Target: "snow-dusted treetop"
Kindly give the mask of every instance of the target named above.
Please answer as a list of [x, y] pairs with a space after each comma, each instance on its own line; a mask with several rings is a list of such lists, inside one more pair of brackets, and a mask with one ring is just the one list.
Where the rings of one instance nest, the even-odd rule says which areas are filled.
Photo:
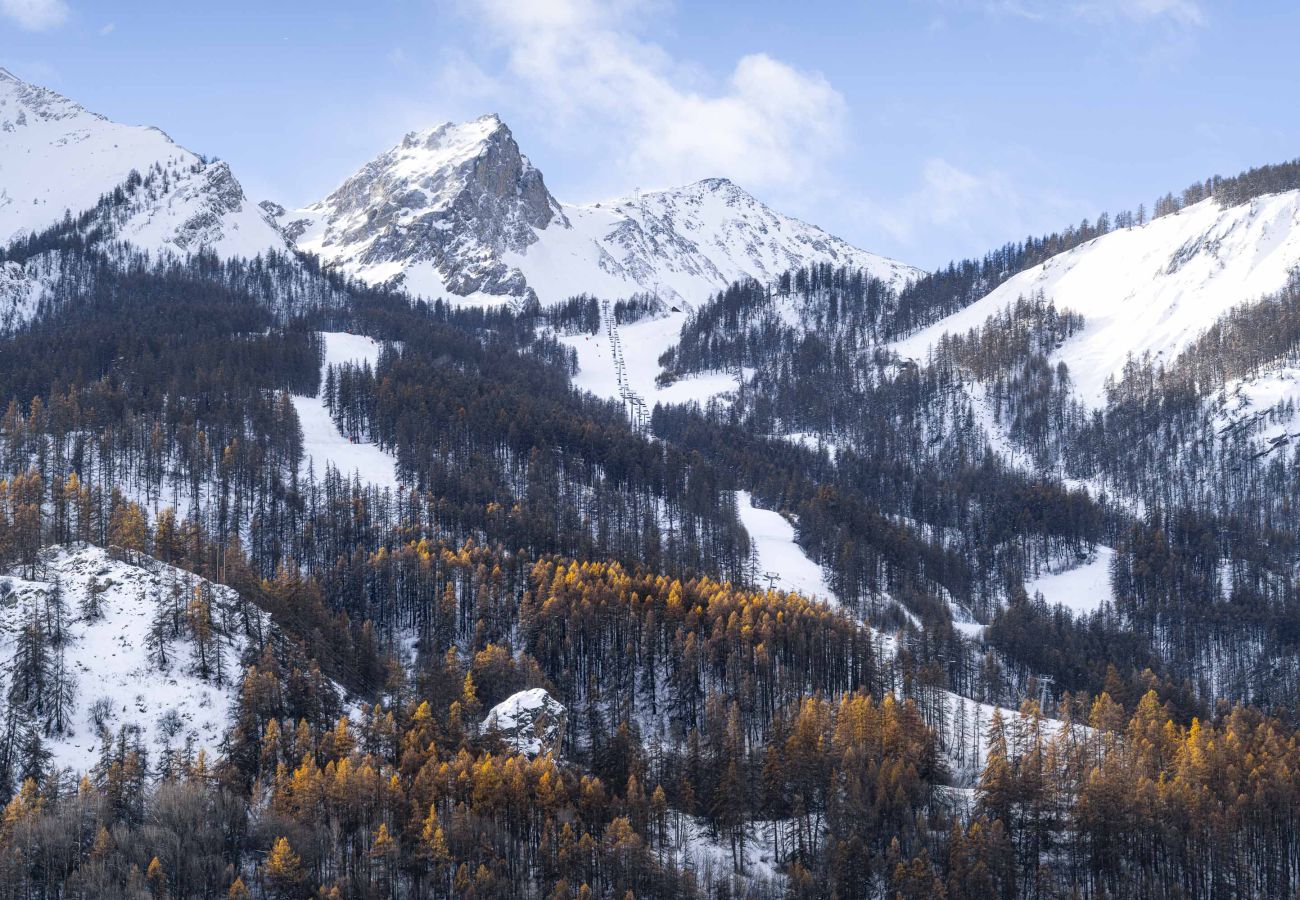
[[546, 188], [541, 172], [522, 154], [508, 127], [494, 114], [471, 121], [413, 133], [353, 175], [323, 201], [281, 217], [282, 230], [301, 247], [369, 281], [400, 283], [414, 294], [498, 301], [535, 295], [547, 303], [585, 292], [613, 299], [652, 290], [664, 298], [697, 302], [733, 281], [748, 277], [769, 280], [791, 267], [823, 262], [863, 269], [898, 284], [918, 275], [915, 269], [859, 249], [811, 225], [773, 211], [725, 178], [707, 179], [678, 189], [648, 192], [601, 203], [574, 205], [558, 202]]
[[0, 69], [0, 245], [28, 232], [38, 232], [95, 206], [101, 197], [126, 184], [133, 172], [145, 179], [112, 214], [113, 236], [150, 252], [167, 251], [182, 254], [206, 249], [228, 257], [252, 257], [269, 249], [285, 249], [286, 243], [262, 212], [246, 196], [225, 162], [207, 162], [179, 145], [158, 128], [118, 124], [49, 89], [25, 82], [5, 69]]

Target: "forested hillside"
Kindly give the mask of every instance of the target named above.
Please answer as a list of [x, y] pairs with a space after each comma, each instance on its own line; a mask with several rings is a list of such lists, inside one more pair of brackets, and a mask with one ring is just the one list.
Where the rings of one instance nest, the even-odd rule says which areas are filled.
[[[285, 247], [250, 258], [140, 248], [117, 229], [170, 190], [170, 174], [158, 168], [0, 251], [0, 582], [0, 897], [950, 897], [1285, 897], [1300, 889], [1300, 603], [1296, 596], [1295, 378], [1300, 317], [1297, 275], [1212, 317], [1168, 354], [1135, 354], [1092, 406], [1063, 357], [1097, 321], [1046, 287], [989, 303], [1052, 265], [1087, 266], [1088, 253], [1157, 235], [1144, 211], [1107, 216], [920, 276], [893, 265], [877, 273], [812, 259], [764, 283], [744, 278], [684, 312], [651, 293], [484, 306], [414, 298], [394, 284], [368, 285]], [[658, 372], [661, 385], [724, 371], [736, 386], [703, 402], [657, 405], [629, 418], [619, 327], [684, 321]], [[1293, 163], [1199, 184], [1153, 207], [1166, 228], [1235, 222], [1296, 188]], [[619, 383], [604, 400], [573, 385], [604, 334]], [[818, 599], [778, 590], [790, 560], [817, 576]], [[1184, 262], [1229, 245], [1187, 242], [1167, 249]]]

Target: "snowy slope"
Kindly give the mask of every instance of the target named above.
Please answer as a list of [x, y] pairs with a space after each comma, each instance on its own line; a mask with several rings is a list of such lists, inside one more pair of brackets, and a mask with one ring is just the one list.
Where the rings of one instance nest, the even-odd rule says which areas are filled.
[[[322, 476], [327, 466], [332, 466], [345, 476], [358, 475], [362, 481], [382, 487], [396, 488], [398, 484], [394, 457], [371, 443], [354, 442], [340, 432], [319, 392], [315, 397], [294, 396], [292, 400], [304, 435], [304, 464], [311, 461], [317, 477]], [[321, 333], [326, 348], [321, 380], [323, 385], [325, 367], [367, 363], [374, 368], [380, 355], [381, 344], [370, 337], [345, 333]]]
[[[191, 740], [195, 748], [216, 752], [228, 721], [242, 671], [240, 659], [248, 643], [236, 611], [238, 599], [234, 591], [143, 556], [135, 564], [116, 559], [100, 547], [83, 545], [69, 548], [55, 547], [43, 551], [36, 580], [26, 580], [18, 569], [0, 578], [0, 655], [6, 691], [14, 681], [15, 643], [21, 630], [32, 621], [33, 611], [45, 611], [57, 583], [70, 617], [62, 647], [50, 646], [51, 659], [61, 659], [73, 686], [69, 726], [65, 732], [45, 738], [54, 766], [85, 772], [95, 763], [102, 742], [92, 715], [94, 704], [105, 697], [103, 722], [114, 737], [121, 727], [137, 728], [155, 766], [164, 748], [181, 749]], [[150, 656], [148, 634], [160, 605], [179, 603], [182, 610], [202, 591], [211, 601], [214, 641], [207, 657], [209, 676], [201, 676], [198, 650], [188, 624], [181, 624], [180, 634], [168, 642], [166, 666]], [[82, 603], [93, 590], [98, 591], [103, 615], [92, 619], [81, 613]], [[249, 610], [250, 618], [261, 624], [261, 612]]]
[[151, 252], [168, 251], [182, 254], [204, 249], [226, 257], [252, 257], [269, 249], [286, 249], [286, 242], [257, 206], [248, 201], [226, 163], [206, 161], [175, 143], [157, 128], [118, 124], [92, 112], [53, 91], [26, 82], [0, 68], [0, 245], [26, 233], [43, 230], [59, 222], [68, 211], [75, 215], [96, 206], [102, 196], [125, 184], [134, 172], [143, 180], [111, 214], [113, 235]]
[[1045, 572], [1026, 582], [1025, 587], [1027, 593], [1031, 598], [1036, 594], [1041, 594], [1049, 605], [1061, 604], [1077, 615], [1087, 615], [1114, 601], [1111, 585], [1111, 565], [1115, 552], [1109, 547], [1098, 547], [1092, 556], [1076, 565], [1053, 572]]
[[1015, 276], [977, 302], [895, 345], [901, 355], [920, 359], [943, 333], [964, 333], [1022, 297], [1041, 292], [1059, 308], [1083, 315], [1086, 326], [1060, 349], [1055, 357], [1068, 365], [1078, 397], [1095, 408], [1105, 404], [1105, 380], [1119, 375], [1129, 355], [1171, 359], [1230, 308], [1276, 291], [1286, 283], [1289, 271], [1300, 263], [1300, 190], [1261, 197], [1236, 207], [1223, 208], [1210, 199], [1141, 226], [1109, 233]]
[[1229, 381], [1222, 392], [1209, 400], [1207, 407], [1214, 430], [1224, 439], [1247, 434], [1256, 452], [1271, 454], [1282, 452], [1289, 454], [1296, 440], [1300, 438], [1300, 369], [1280, 359], [1255, 375]]
[[617, 325], [607, 310], [603, 310], [601, 327], [597, 334], [557, 335], [559, 341], [574, 348], [578, 356], [579, 370], [573, 380], [575, 386], [601, 397], [629, 401], [629, 413], [635, 418], [642, 408], [647, 415], [656, 404], [706, 402], [711, 398], [734, 391], [739, 387], [738, 379], [731, 373], [713, 373], [682, 379], [665, 386], [658, 385], [656, 379], [661, 370], [658, 361], [663, 352], [678, 342], [681, 328], [688, 315], [682, 310], [623, 325]]
[[778, 590], [793, 592], [837, 606], [838, 602], [828, 584], [821, 566], [809, 558], [796, 542], [794, 528], [780, 513], [759, 508], [753, 504], [752, 496], [747, 491], [737, 491], [736, 495], [740, 520], [750, 537], [757, 563], [757, 575], [761, 583], [769, 581]]
[[615, 300], [639, 292], [655, 292], [669, 300], [697, 303], [738, 278], [767, 280], [793, 266], [822, 262], [864, 269], [896, 284], [918, 275], [915, 269], [858, 249], [813, 226], [774, 212], [726, 179], [709, 179], [675, 190], [649, 192], [604, 203], [573, 205], [560, 203], [547, 191], [541, 174], [520, 151], [507, 126], [493, 115], [406, 135], [402, 142], [359, 170], [327, 198], [304, 209], [279, 215], [280, 226], [300, 247], [368, 281], [400, 284], [413, 294], [481, 302], [501, 302], [535, 296], [543, 303], [559, 301], [583, 292]]
[[697, 303], [737, 280], [752, 278], [766, 283], [791, 268], [818, 262], [864, 270], [897, 286], [917, 276], [919, 271], [892, 260], [858, 249], [816, 227], [770, 209], [730, 181], [716, 177], [671, 190], [656, 191], [585, 206], [562, 205], [570, 229], [551, 227], [527, 253], [509, 257], [543, 298], [561, 299], [584, 292], [615, 298], [639, 291], [654, 292], [666, 299]]

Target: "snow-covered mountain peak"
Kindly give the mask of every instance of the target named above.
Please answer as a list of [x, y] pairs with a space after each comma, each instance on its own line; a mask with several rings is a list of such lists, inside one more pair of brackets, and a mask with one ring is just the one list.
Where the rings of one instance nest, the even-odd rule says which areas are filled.
[[541, 172], [524, 156], [507, 125], [496, 114], [407, 134], [400, 143], [359, 170], [327, 198], [307, 208], [279, 216], [283, 233], [304, 249], [366, 281], [398, 284], [415, 294], [494, 302], [535, 297], [553, 303], [583, 292], [614, 299], [652, 290], [669, 299], [698, 302], [740, 277], [770, 280], [788, 268], [821, 262], [865, 269], [897, 284], [919, 274], [913, 269], [858, 249], [807, 223], [776, 213], [726, 178], [708, 178], [677, 189], [645, 192], [607, 202], [579, 205], [560, 204], [547, 190]]
[[447, 162], [472, 158], [484, 152], [494, 139], [514, 139], [509, 130], [497, 114], [491, 113], [465, 123], [446, 122], [430, 128], [408, 132], [401, 145], [409, 149], [422, 149], [435, 154], [431, 159], [432, 167], [440, 167]]
[[27, 124], [24, 120], [27, 114], [45, 120], [56, 120], [86, 116], [105, 121], [104, 117], [90, 112], [75, 102], [50, 89], [27, 82], [6, 69], [0, 67], [0, 129], [7, 131]]
[[428, 130], [408, 133], [401, 142], [356, 172], [324, 200], [281, 219], [283, 232], [303, 248], [368, 280], [405, 284], [413, 293], [483, 294], [521, 297], [529, 288], [520, 272], [503, 262], [506, 254], [524, 252], [554, 220], [566, 225], [559, 203], [548, 193], [541, 174], [521, 152], [508, 127], [494, 114], [461, 124], [447, 123]]
[[27, 233], [39, 232], [61, 221], [68, 212], [74, 216], [97, 207], [102, 198], [128, 186], [114, 207], [99, 207], [98, 222], [109, 227], [116, 238], [151, 252], [189, 253], [204, 249], [226, 257], [255, 256], [270, 249], [285, 250], [286, 244], [275, 228], [247, 198], [227, 164], [210, 162], [176, 144], [166, 133], [154, 127], [125, 125], [112, 121], [47, 88], [29, 83], [4, 70], [0, 79], [0, 245]]
[[654, 290], [695, 303], [736, 280], [751, 278], [768, 283], [789, 269], [817, 263], [861, 269], [898, 287], [921, 274], [917, 269], [860, 249], [815, 226], [773, 210], [728, 178], [706, 178], [676, 189], [650, 191], [608, 202], [572, 209], [569, 219], [605, 219], [600, 242], [609, 259], [601, 262], [605, 268], [618, 268], [642, 290]]

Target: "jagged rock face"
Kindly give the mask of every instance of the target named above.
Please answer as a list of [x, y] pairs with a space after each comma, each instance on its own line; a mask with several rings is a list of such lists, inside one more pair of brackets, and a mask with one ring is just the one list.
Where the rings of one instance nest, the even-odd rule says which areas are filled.
[[329, 260], [369, 268], [431, 263], [449, 292], [522, 295], [527, 287], [523, 274], [503, 261], [504, 253], [520, 253], [537, 240], [537, 231], [564, 217], [559, 205], [547, 190], [541, 173], [522, 155], [509, 129], [493, 115], [462, 125], [447, 124], [429, 131], [408, 133], [401, 143], [356, 173], [324, 201], [306, 210], [307, 216], [284, 223], [285, 232], [301, 239], [309, 221], [319, 222], [318, 232], [306, 245]]
[[544, 689], [535, 688], [514, 694], [493, 708], [484, 720], [482, 727], [485, 734], [498, 736], [512, 751], [535, 757], [544, 754], [558, 756], [567, 720], [567, 710]]
[[650, 291], [666, 299], [699, 302], [736, 280], [749, 277], [768, 281], [789, 268], [818, 262], [864, 269], [896, 284], [918, 275], [915, 269], [858, 249], [807, 223], [776, 213], [726, 179], [709, 179], [675, 190], [649, 192], [607, 203], [568, 205], [557, 202], [545, 186], [541, 173], [522, 155], [508, 128], [494, 115], [409, 135], [397, 146], [360, 170], [325, 200], [297, 212], [273, 212], [284, 235], [308, 251], [366, 281], [404, 286], [410, 293], [433, 297], [451, 295], [481, 300], [534, 298], [555, 303], [580, 292], [612, 299]]

